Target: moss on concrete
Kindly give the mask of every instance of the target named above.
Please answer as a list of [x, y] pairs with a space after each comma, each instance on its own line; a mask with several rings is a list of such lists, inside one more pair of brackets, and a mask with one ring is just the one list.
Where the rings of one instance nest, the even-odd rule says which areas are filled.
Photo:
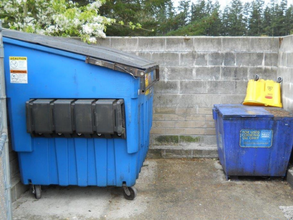
[[200, 142], [200, 139], [202, 138], [198, 137], [186, 136], [180, 136], [180, 142], [190, 142], [188, 143], [196, 142]]
[[174, 136], [170, 135], [172, 136], [159, 136], [155, 138], [155, 139], [158, 144], [177, 144], [179, 142], [179, 138], [178, 136]]

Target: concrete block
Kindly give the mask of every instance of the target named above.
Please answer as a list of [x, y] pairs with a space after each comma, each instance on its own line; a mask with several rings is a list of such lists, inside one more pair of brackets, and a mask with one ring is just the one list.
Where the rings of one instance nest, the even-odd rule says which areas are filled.
[[178, 94], [179, 92], [179, 81], [160, 81], [156, 83], [154, 87], [154, 90], [156, 94]]
[[256, 74], [258, 74], [260, 78], [264, 79], [277, 80], [277, 67], [250, 67], [248, 72], [248, 77], [249, 79], [253, 79]]
[[179, 141], [179, 136], [177, 135], [156, 135], [152, 138], [154, 139], [153, 144], [156, 145], [170, 145], [168, 146], [173, 145], [171, 146], [175, 145], [178, 145]]
[[97, 38], [97, 45], [108, 47], [111, 47], [111, 38], [109, 37], [105, 37], [107, 38]]
[[155, 94], [154, 99], [154, 106], [159, 107], [170, 107], [174, 108], [179, 107], [183, 108], [186, 107], [191, 107], [195, 105], [195, 97], [194, 97], [190, 95], [177, 95]]
[[249, 82], [245, 81], [235, 81], [235, 94], [246, 94], [247, 88], [247, 83]]
[[152, 54], [149, 52], [136, 52], [136, 55], [145, 59], [152, 60]]
[[224, 61], [224, 54], [218, 52], [216, 53], [208, 53], [207, 58], [208, 61], [207, 64], [212, 66], [216, 66], [223, 65]]
[[185, 120], [185, 116], [174, 114], [154, 114], [153, 117], [153, 121], [163, 121], [161, 120], [174, 121]]
[[193, 39], [194, 51], [198, 52], [203, 51], [207, 51], [211, 52], [216, 51], [220, 51], [222, 50], [221, 37], [194, 37]]
[[214, 121], [208, 121], [205, 123], [205, 127], [208, 128], [215, 128], [215, 124]]
[[159, 72], [160, 70], [159, 75], [160, 81], [166, 81], [168, 80], [169, 68], [170, 67], [163, 66], [159, 66]]
[[224, 52], [224, 66], [235, 66], [236, 64], [236, 62], [235, 53], [230, 52], [226, 52], [225, 54]]
[[241, 94], [227, 95], [225, 95], [221, 96], [220, 103], [219, 102], [218, 100], [218, 103], [214, 103], [216, 104], [239, 104], [243, 103], [244, 100], [246, 95], [246, 90], [245, 93]]
[[186, 115], [186, 120], [195, 121], [199, 120], [202, 121], [206, 120], [205, 116], [204, 115], [200, 115], [196, 114], [198, 115]]
[[154, 106], [153, 110], [154, 108], [153, 112], [159, 114], [176, 114], [176, 108], [166, 107], [160, 107]]
[[[275, 66], [275, 68], [278, 64], [278, 53], [265, 53], [265, 66]], [[292, 60], [293, 62], [293, 59]]]
[[250, 37], [250, 41], [249, 45], [250, 45], [249, 51], [254, 52], [273, 52], [277, 53], [279, 50], [279, 38], [277, 37]]
[[166, 40], [166, 51], [177, 51], [175, 52], [182, 51], [193, 51], [193, 38], [185, 37], [167, 37]]
[[202, 139], [203, 144], [208, 145], [217, 145], [216, 135], [203, 135], [202, 137], [203, 141]]
[[210, 149], [212, 150], [208, 149], [198, 150], [193, 150], [193, 157], [196, 158], [218, 158], [218, 155], [216, 147], [215, 149]]
[[134, 37], [111, 37], [111, 47], [124, 51], [138, 51], [138, 38]]
[[207, 54], [203, 53], [196, 53], [195, 59], [194, 61], [194, 65], [199, 66], [206, 66], [207, 64]]
[[282, 95], [286, 97], [286, 96], [290, 96], [288, 95], [293, 93], [290, 93], [291, 91], [292, 84], [287, 82], [284, 82], [282, 85]]
[[203, 142], [203, 138], [202, 136], [194, 135], [180, 135], [179, 138], [179, 145], [184, 146], [186, 146], [186, 144], [198, 144]]
[[262, 53], [237, 53], [236, 56], [236, 65], [239, 66], [262, 66], [263, 64], [264, 54]]
[[170, 53], [172, 52], [167, 53], [163, 53], [153, 52], [151, 60], [152, 60], [156, 62], [160, 65], [167, 66], [178, 66], [179, 64], [179, 53]]
[[280, 52], [279, 54], [278, 52], [278, 65], [277, 63], [278, 67], [286, 66], [287, 65], [283, 62], [285, 61], [284, 57], [284, 53]]
[[222, 40], [222, 51], [227, 52], [245, 52], [249, 51], [250, 45], [249, 46], [250, 40], [250, 38], [248, 37], [223, 37]]
[[207, 93], [207, 82], [203, 81], [181, 81], [180, 84], [180, 94], [198, 94]]
[[287, 61], [287, 67], [293, 67], [293, 53], [286, 53]]
[[213, 107], [213, 104], [218, 103], [221, 97], [221, 95], [217, 94], [199, 94], [195, 96], [196, 95], [165, 95], [155, 94], [154, 99], [154, 105], [155, 107], [174, 108], [189, 108], [192, 110], [196, 111], [197, 106], [200, 107]]
[[205, 127], [206, 123], [205, 121], [178, 121], [175, 123], [175, 127], [178, 128], [198, 128]]
[[178, 124], [174, 121], [153, 121], [153, 127], [156, 128], [174, 128], [175, 126], [175, 124]]
[[193, 152], [192, 150], [176, 149], [165, 149], [163, 150], [162, 151], [162, 157], [167, 159], [170, 158], [170, 159], [173, 158], [193, 158]]
[[279, 67], [277, 72], [277, 76], [281, 76], [283, 79], [283, 85], [286, 82], [290, 82], [291, 80], [291, 75], [292, 75], [291, 73], [293, 69], [293, 68], [281, 67]]
[[11, 202], [13, 202], [20, 198], [22, 194], [28, 190], [29, 188], [29, 186], [27, 185], [23, 185], [19, 180], [18, 182], [12, 185], [11, 188]]
[[292, 166], [288, 169], [287, 174], [287, 178], [286, 179], [291, 188], [293, 189], [293, 167]]
[[216, 131], [215, 127], [211, 128], [206, 128], [204, 134], [207, 135], [216, 135]]
[[[201, 115], [212, 115], [212, 110], [213, 106], [211, 107], [206, 108], [204, 107], [198, 108], [198, 114]], [[214, 103], [216, 104], [220, 104], [219, 101], [217, 102]]]
[[243, 95], [241, 94], [246, 94], [247, 86], [248, 81], [235, 81], [235, 93], [233, 94], [238, 94]]
[[[155, 94], [154, 97], [153, 103], [154, 107], [172, 108], [176, 108], [179, 104], [179, 99], [178, 95], [169, 95], [159, 94]], [[180, 106], [183, 107], [187, 107], [185, 106]]]
[[194, 78], [194, 68], [184, 67], [166, 67], [167, 69], [167, 76], [166, 74], [167, 80], [193, 80]]
[[179, 128], [166, 128], [164, 129], [165, 133], [163, 134], [170, 135], [176, 135], [185, 134], [186, 130], [185, 132], [185, 129]]
[[162, 150], [160, 149], [154, 149], [150, 148], [148, 151], [147, 156], [146, 155], [147, 159], [161, 159], [162, 157]]
[[194, 51], [192, 52], [182, 52], [180, 55], [180, 65], [183, 66], [191, 67], [195, 65], [198, 66], [206, 66], [207, 64], [207, 54], [205, 53], [197, 53]]
[[205, 119], [207, 122], [210, 121], [214, 122], [213, 115], [207, 115], [206, 114]]
[[179, 134], [190, 135], [200, 135], [205, 134], [205, 128], [182, 128], [181, 127], [180, 132]]
[[185, 117], [190, 116], [196, 114], [197, 114], [198, 110], [198, 106], [193, 106], [189, 108], [176, 108], [176, 114], [181, 115]]
[[221, 67], [221, 80], [248, 80], [248, 67]]
[[138, 40], [138, 51], [152, 51], [156, 52], [161, 51], [161, 52], [165, 51], [165, 45], [166, 41], [165, 37], [139, 37]]
[[11, 159], [9, 160], [10, 168], [10, 172], [11, 178], [12, 178], [19, 173], [19, 167], [18, 160], [16, 157], [15, 159]]
[[210, 81], [219, 80], [220, 78], [220, 67], [196, 67], [195, 70], [196, 75], [195, 78], [197, 80], [201, 80]]
[[155, 128], [153, 126], [150, 132], [150, 134], [164, 134], [165, 132], [165, 128]]
[[181, 149], [176, 148], [176, 149], [169, 148], [159, 149], [155, 149], [153, 148], [148, 151], [148, 158], [156, 159], [161, 158], [166, 158], [164, 159], [171, 158], [169, 159], [174, 158], [218, 158], [217, 149], [215, 148], [209, 148], [205, 149], [203, 146], [203, 149], [195, 149], [189, 148], [185, 149], [179, 148]]
[[210, 94], [234, 94], [235, 92], [235, 82], [231, 81], [211, 81], [207, 83], [207, 87], [208, 89], [207, 93]]
[[220, 103], [219, 102], [219, 100], [221, 100], [222, 95], [218, 94], [200, 94], [195, 97], [196, 100], [194, 101], [197, 106], [198, 104], [199, 108], [204, 107], [208, 107], [212, 108], [214, 104]]

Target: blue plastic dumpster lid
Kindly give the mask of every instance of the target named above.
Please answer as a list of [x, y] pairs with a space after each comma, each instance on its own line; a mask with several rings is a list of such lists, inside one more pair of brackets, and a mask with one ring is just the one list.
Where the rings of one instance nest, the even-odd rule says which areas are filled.
[[158, 65], [154, 62], [122, 51], [111, 48], [101, 46], [93, 44], [89, 45], [77, 39], [72, 38], [58, 37], [54, 37], [28, 33], [18, 31], [3, 29], [3, 36], [7, 38], [18, 40], [50, 47], [87, 56], [86, 62], [92, 64], [109, 68], [128, 73], [134, 76], [140, 76], [141, 70], [146, 73], [152, 71], [156, 69], [158, 72]]
[[274, 117], [274, 115], [268, 111], [263, 107], [259, 106], [246, 106], [239, 104], [217, 104], [219, 105], [214, 105], [215, 110], [219, 112], [222, 116], [224, 118], [234, 118], [239, 117], [243, 118], [248, 117], [254, 117], [261, 118], [259, 117], [265, 118]]

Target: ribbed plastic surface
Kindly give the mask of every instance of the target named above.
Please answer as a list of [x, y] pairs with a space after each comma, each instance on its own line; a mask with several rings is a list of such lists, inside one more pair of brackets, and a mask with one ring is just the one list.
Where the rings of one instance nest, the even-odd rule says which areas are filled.
[[[106, 186], [110, 185], [121, 186], [124, 182], [128, 186], [134, 185], [148, 150], [150, 129], [152, 124], [152, 112], [153, 92], [151, 88], [148, 95], [139, 94], [140, 78], [135, 78], [128, 74], [89, 64], [84, 62], [85, 58], [83, 55], [68, 52], [17, 40], [5, 39], [4, 43], [5, 49], [5, 68], [8, 102], [9, 118], [11, 126], [12, 142], [13, 149], [18, 152], [22, 180], [24, 184], [47, 185], [51, 184], [88, 186], [86, 185]], [[25, 103], [31, 99], [123, 99], [125, 108], [125, 138], [87, 138], [77, 137], [69, 138], [47, 137], [32, 137], [26, 130], [26, 116]], [[20, 73], [15, 64], [22, 64]], [[18, 75], [10, 70], [15, 70]], [[27, 74], [26, 77], [20, 74]]]
[[[267, 107], [255, 107], [239, 105], [214, 105], [213, 114], [215, 120], [217, 140], [219, 158], [227, 178], [231, 176], [285, 176], [291, 153], [293, 142], [293, 119], [292, 114], [282, 109], [271, 108]], [[229, 114], [226, 112], [233, 112], [233, 114]], [[245, 112], [251, 114], [242, 114]]]

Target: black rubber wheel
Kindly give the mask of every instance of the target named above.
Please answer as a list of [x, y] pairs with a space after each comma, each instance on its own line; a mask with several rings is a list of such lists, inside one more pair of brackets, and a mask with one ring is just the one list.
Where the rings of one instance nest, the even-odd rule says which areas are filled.
[[40, 199], [42, 195], [41, 185], [40, 187], [40, 185], [36, 185], [35, 188], [35, 197], [36, 199]]
[[137, 190], [133, 187], [127, 187], [127, 190], [123, 188], [123, 194], [125, 199], [130, 200], [134, 200], [135, 196], [136, 198]]

